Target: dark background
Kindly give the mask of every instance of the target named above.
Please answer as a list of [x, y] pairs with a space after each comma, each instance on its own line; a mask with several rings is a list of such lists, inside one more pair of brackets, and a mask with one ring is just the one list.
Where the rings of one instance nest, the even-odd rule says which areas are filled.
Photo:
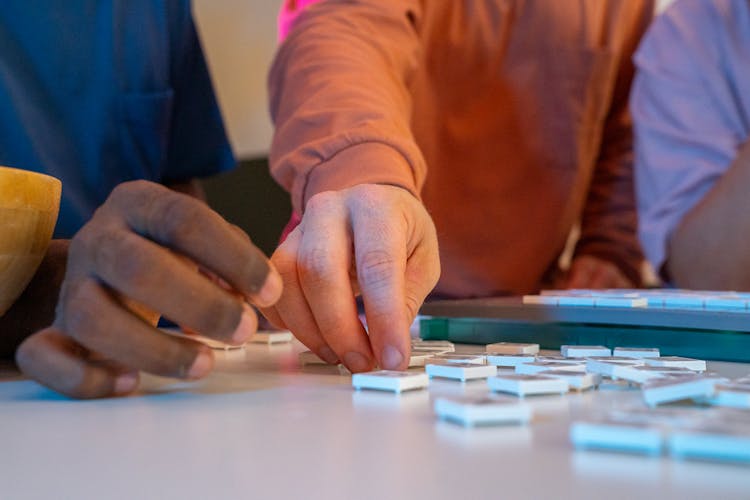
[[278, 242], [279, 237], [291, 214], [291, 204], [289, 196], [269, 175], [267, 158], [240, 160], [236, 169], [201, 181], [205, 189], [209, 205], [229, 221], [239, 226], [248, 233], [256, 245], [268, 255], [272, 253]]

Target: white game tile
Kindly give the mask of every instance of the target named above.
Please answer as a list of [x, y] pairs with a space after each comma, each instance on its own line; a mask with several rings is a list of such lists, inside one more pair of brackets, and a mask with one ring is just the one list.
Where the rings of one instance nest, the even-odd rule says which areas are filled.
[[674, 356], [664, 356], [666, 357], [652, 358], [646, 358], [644, 361], [647, 366], [664, 367], [673, 367], [684, 368], [698, 372], [706, 371], [706, 362], [703, 360]]
[[502, 374], [494, 377], [490, 377], [487, 381], [488, 387], [491, 391], [507, 393], [522, 397], [529, 395], [558, 394], [563, 394], [567, 393], [569, 389], [569, 385], [567, 381], [560, 378], [550, 377], [543, 375]]
[[548, 371], [542, 372], [543, 376], [547, 376], [561, 379], [567, 382], [569, 388], [578, 391], [582, 391], [596, 387], [601, 383], [601, 375], [593, 373], [580, 373], [563, 370], [552, 370]]
[[369, 372], [353, 374], [352, 379], [352, 385], [356, 390], [365, 389], [388, 391], [399, 393], [406, 391], [413, 390], [422, 389], [428, 386], [429, 380], [428, 376], [422, 372], [381, 370]]
[[660, 357], [660, 350], [657, 348], [648, 348], [626, 347], [615, 347], [614, 351], [613, 353], [615, 357], [634, 358], [638, 359], [647, 358], [656, 358]]
[[564, 345], [563, 345], [561, 347], [561, 353], [564, 358], [570, 358], [606, 357], [612, 355], [612, 351], [608, 348], [604, 346]]
[[677, 367], [664, 367], [624, 365], [614, 368], [614, 378], [622, 379], [633, 383], [642, 384], [650, 380], [654, 380], [666, 378], [694, 375], [696, 372], [685, 368]]
[[635, 358], [613, 357], [598, 357], [588, 358], [586, 361], [586, 372], [593, 373], [612, 378], [618, 378], [616, 371], [625, 366], [638, 366], [643, 364], [641, 360]]
[[534, 355], [522, 355], [506, 354], [488, 353], [486, 357], [488, 364], [505, 367], [514, 367], [520, 364], [534, 362], [536, 359]]
[[465, 363], [434, 363], [430, 362], [425, 366], [426, 374], [430, 377], [435, 377], [452, 379], [464, 382], [469, 380], [486, 378], [497, 374], [497, 367], [493, 365]]
[[536, 374], [551, 370], [563, 370], [582, 373], [586, 371], [586, 364], [570, 364], [566, 363], [537, 361], [535, 362], [519, 364], [515, 368], [516, 373], [521, 374]]
[[655, 380], [647, 382], [641, 387], [641, 393], [646, 404], [652, 406], [688, 399], [698, 399], [711, 397], [715, 392], [715, 386], [726, 381], [726, 379], [720, 377], [709, 375], [700, 375], [697, 374], [680, 377], [673, 377]]
[[668, 441], [668, 446], [670, 453], [673, 457], [680, 458], [746, 463], [750, 463], [750, 428], [747, 424], [741, 425], [730, 425], [719, 422], [715, 422], [692, 428], [675, 429], [671, 434]]
[[498, 342], [499, 343], [486, 344], [486, 350], [487, 354], [493, 353], [494, 354], [523, 355], [534, 355], [538, 353], [540, 348], [539, 344], [516, 343]]
[[661, 454], [665, 441], [665, 433], [660, 427], [647, 424], [618, 422], [607, 418], [597, 419], [577, 421], [572, 424], [570, 430], [570, 438], [575, 447], [583, 449], [593, 449], [653, 455]]
[[433, 358], [436, 363], [456, 363], [465, 364], [465, 363], [482, 365], [487, 363], [484, 355], [470, 354], [464, 354], [449, 353], [436, 355]]
[[531, 408], [527, 405], [516, 400], [487, 396], [479, 397], [449, 398], [441, 397], [436, 400], [434, 406], [435, 413], [442, 419], [455, 422], [465, 426], [502, 425], [513, 424], [524, 424], [530, 421], [532, 414]]
[[292, 333], [287, 330], [276, 331], [272, 330], [259, 330], [251, 337], [250, 342], [255, 343], [269, 344], [286, 343], [291, 342], [294, 338]]

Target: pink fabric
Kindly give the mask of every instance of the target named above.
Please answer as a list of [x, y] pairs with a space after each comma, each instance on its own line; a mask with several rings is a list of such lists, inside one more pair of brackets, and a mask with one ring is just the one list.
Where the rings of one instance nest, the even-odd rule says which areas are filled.
[[278, 41], [281, 42], [287, 37], [294, 21], [303, 10], [310, 5], [318, 2], [321, 0], [285, 0], [279, 13], [278, 20]]

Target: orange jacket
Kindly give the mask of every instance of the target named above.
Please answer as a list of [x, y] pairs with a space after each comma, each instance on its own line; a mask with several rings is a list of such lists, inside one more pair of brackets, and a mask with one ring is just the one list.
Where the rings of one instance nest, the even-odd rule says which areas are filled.
[[652, 0], [328, 0], [311, 6], [295, 20], [293, 29], [279, 50], [269, 76], [272, 116], [277, 127], [270, 155], [272, 175], [291, 192], [295, 209], [301, 211], [314, 193], [370, 182], [400, 185], [422, 198], [438, 229], [443, 273], [435, 292], [457, 298], [528, 292], [538, 289], [550, 268], [554, 268], [572, 227], [581, 220], [581, 236], [575, 253], [595, 255], [613, 261], [637, 283], [642, 257], [637, 241], [632, 172], [632, 133], [627, 101], [633, 70], [631, 57], [653, 14]]

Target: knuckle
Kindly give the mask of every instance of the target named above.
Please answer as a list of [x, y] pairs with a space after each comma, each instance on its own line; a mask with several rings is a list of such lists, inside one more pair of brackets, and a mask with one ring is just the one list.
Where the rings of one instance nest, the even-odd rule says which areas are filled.
[[282, 283], [285, 289], [289, 286], [295, 286], [298, 282], [297, 265], [282, 265], [276, 264], [276, 269], [280, 277], [281, 277]]
[[[273, 254], [270, 261], [281, 279], [284, 290], [295, 289], [299, 288], [298, 261], [298, 254], [294, 251], [290, 251], [285, 241]], [[286, 293], [283, 293], [280, 300], [284, 300]]]
[[280, 244], [271, 256], [270, 261], [276, 269], [283, 277], [285, 273], [296, 273], [298, 254], [296, 249], [297, 248], [289, 244], [289, 237], [287, 240]]
[[159, 205], [159, 211], [155, 213], [151, 212], [149, 219], [151, 224], [150, 233], [155, 235], [158, 241], [178, 243], [189, 239], [193, 236], [199, 236], [200, 228], [199, 221], [206, 207], [199, 202], [185, 195], [174, 193], [169, 193], [168, 198]]
[[145, 194], [150, 193], [151, 189], [153, 185], [149, 182], [144, 180], [135, 180], [118, 184], [111, 192], [101, 209], [106, 209], [112, 207], [126, 207], [142, 203]]
[[114, 187], [105, 203], [117, 203], [123, 201], [127, 199], [131, 191], [133, 186], [133, 182], [138, 182], [134, 181], [132, 182], [127, 182], [118, 184]]
[[114, 288], [119, 290], [128, 289], [138, 289], [146, 287], [154, 280], [154, 269], [143, 256], [143, 249], [139, 239], [124, 231], [104, 231], [100, 235], [93, 257], [98, 274], [103, 274], [106, 281]]
[[[392, 190], [387, 186], [359, 185], [352, 189], [351, 193], [352, 195], [348, 200], [352, 208], [360, 213], [372, 216], [376, 214], [383, 214], [390, 219], [393, 219], [396, 213], [402, 209], [400, 203], [394, 197]], [[397, 190], [400, 194], [401, 189]]]
[[332, 269], [332, 261], [329, 252], [325, 248], [316, 246], [302, 253], [300, 257], [299, 270], [300, 276], [303, 281], [310, 283], [324, 282]]
[[314, 195], [307, 202], [305, 210], [306, 214], [316, 214], [320, 212], [328, 212], [340, 204], [340, 197], [338, 193], [334, 191], [326, 191]]
[[385, 250], [369, 250], [361, 255], [358, 264], [358, 272], [360, 284], [369, 287], [377, 287], [389, 285], [393, 279], [396, 266], [396, 261], [393, 255]]
[[364, 204], [369, 204], [376, 200], [380, 199], [383, 186], [382, 185], [361, 184], [351, 187], [352, 199], [356, 201], [361, 202]]
[[78, 262], [85, 259], [88, 252], [89, 244], [89, 230], [87, 226], [84, 226], [74, 237], [71, 241], [69, 246], [68, 255], [70, 262]]
[[69, 289], [66, 295], [64, 304], [62, 304], [62, 323], [66, 332], [72, 337], [85, 343], [86, 339], [90, 338], [103, 328], [105, 319], [97, 307], [99, 300], [92, 289], [96, 285], [84, 283], [80, 283]]
[[153, 184], [149, 182], [141, 179], [119, 183], [112, 191], [110, 195], [110, 199], [118, 201], [127, 200], [136, 193], [141, 193], [149, 189]]
[[81, 228], [72, 239], [69, 246], [69, 258], [73, 261], [79, 261], [87, 259], [89, 255], [96, 246], [97, 236], [100, 230], [99, 228], [100, 212], [101, 208], [99, 208], [90, 221]]

